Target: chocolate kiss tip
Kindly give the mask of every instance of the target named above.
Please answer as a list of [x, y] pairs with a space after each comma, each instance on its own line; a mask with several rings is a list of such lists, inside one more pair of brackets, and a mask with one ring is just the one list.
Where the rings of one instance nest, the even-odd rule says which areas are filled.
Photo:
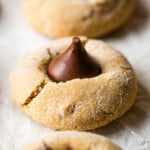
[[68, 48], [67, 51], [73, 51], [77, 50], [81, 51], [85, 51], [85, 50], [79, 37], [73, 37], [72, 39], [72, 43], [71, 44]]
[[[59, 55], [54, 58], [49, 64], [48, 69], [48, 73], [51, 79], [57, 82], [63, 82], [77, 78], [88, 78], [93, 77], [101, 73], [101, 69], [99, 64], [88, 54], [83, 46], [81, 41], [79, 37], [73, 37], [71, 45], [70, 45], [66, 51]], [[70, 51], [74, 51], [73, 53]]]
[[79, 37], [73, 37], [73, 39], [72, 40], [74, 44], [77, 43], [81, 42]]

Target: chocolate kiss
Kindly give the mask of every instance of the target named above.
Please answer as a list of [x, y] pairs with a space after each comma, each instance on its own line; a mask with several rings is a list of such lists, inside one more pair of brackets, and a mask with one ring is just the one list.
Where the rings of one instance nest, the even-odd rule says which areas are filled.
[[71, 44], [67, 50], [61, 54], [55, 57], [49, 64], [48, 69], [48, 73], [51, 79], [57, 82], [66, 81], [77, 78], [86, 78], [93, 77], [101, 73], [101, 69], [99, 64], [90, 56], [88, 54], [82, 45], [82, 44], [79, 38], [78, 37], [74, 37]]

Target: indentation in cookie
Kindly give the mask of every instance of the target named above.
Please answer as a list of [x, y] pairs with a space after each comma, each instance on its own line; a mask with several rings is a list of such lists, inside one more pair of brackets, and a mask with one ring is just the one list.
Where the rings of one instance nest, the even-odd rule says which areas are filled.
[[61, 117], [65, 117], [65, 116], [74, 114], [76, 107], [76, 105], [72, 104], [70, 105], [64, 105], [60, 107], [59, 106], [58, 112], [59, 110], [59, 114]]
[[73, 114], [75, 111], [76, 106], [72, 104], [73, 105], [69, 105], [66, 109], [66, 113], [69, 114]]
[[106, 112], [103, 108], [99, 106], [100, 111], [105, 115], [112, 115], [114, 113], [110, 112]]

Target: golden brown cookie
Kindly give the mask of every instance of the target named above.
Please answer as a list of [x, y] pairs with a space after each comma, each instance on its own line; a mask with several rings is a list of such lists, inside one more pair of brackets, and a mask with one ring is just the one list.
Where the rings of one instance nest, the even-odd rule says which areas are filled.
[[136, 79], [135, 74], [131, 66], [128, 62], [126, 58], [119, 52], [114, 49], [103, 42], [99, 40], [86, 39], [86, 37], [82, 37], [81, 39], [84, 44], [88, 54], [92, 57], [98, 62], [101, 67], [102, 71], [99, 75], [93, 77], [80, 79], [78, 78], [74, 79], [64, 82], [55, 82], [48, 76], [47, 71], [48, 65], [52, 60], [59, 53], [63, 53], [70, 44], [72, 38], [67, 38], [55, 40], [50, 42], [49, 47], [50, 48], [38, 50], [31, 52], [22, 58], [17, 68], [12, 72], [11, 77], [10, 85], [12, 97], [19, 107], [23, 110], [34, 119], [51, 128], [65, 130], [73, 129], [78, 130], [88, 130], [93, 129], [104, 126], [117, 118], [121, 117], [133, 104], [136, 96], [137, 90], [137, 83]]
[[59, 37], [79, 35], [84, 35], [90, 37], [95, 37], [104, 35], [116, 29], [126, 22], [127, 18], [128, 19], [132, 12], [135, 4], [135, 0], [68, 0], [43, 0], [22, 0], [21, 6], [24, 14], [28, 20], [31, 25], [38, 31], [49, 36], [54, 37]]
[[23, 148], [23, 150], [121, 150], [119, 147], [107, 139], [102, 136], [86, 132], [68, 131], [62, 131], [60, 132], [53, 132], [45, 137], [42, 141], [28, 145]]

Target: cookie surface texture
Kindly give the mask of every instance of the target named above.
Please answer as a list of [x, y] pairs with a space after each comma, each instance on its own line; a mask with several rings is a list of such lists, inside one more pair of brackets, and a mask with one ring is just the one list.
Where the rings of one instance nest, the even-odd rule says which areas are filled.
[[104, 35], [118, 28], [122, 25], [124, 24], [131, 14], [134, 8], [135, 2], [135, 0], [68, 0], [32, 0], [22, 0], [21, 3], [21, 7], [24, 15], [32, 26], [38, 31], [46, 35], [53, 37], [60, 37], [80, 35], [84, 35], [90, 37], [95, 37]]
[[10, 86], [12, 98], [16, 102], [18, 106], [34, 119], [51, 128], [63, 130], [75, 129], [76, 130], [88, 130], [97, 128], [105, 125], [122, 116], [133, 104], [136, 96], [137, 90], [137, 83], [136, 79], [135, 74], [131, 66], [128, 62], [126, 58], [119, 52], [114, 49], [103, 42], [99, 40], [93, 40], [84, 38], [86, 37], [81, 37], [81, 41], [85, 44], [85, 48], [89, 54], [99, 63], [102, 69], [102, 73], [96, 76], [91, 78], [75, 79], [64, 82], [59, 82], [57, 83], [52, 81], [47, 74], [47, 67], [49, 62], [59, 53], [63, 52], [70, 45], [72, 38], [67, 38], [55, 40], [50, 42], [49, 47], [50, 48], [38, 50], [31, 52], [22, 58], [18, 66], [11, 74]]
[[48, 135], [42, 141], [25, 146], [22, 150], [121, 150], [119, 147], [107, 139], [101, 136], [95, 134], [83, 132], [69, 131], [62, 131], [60, 132], [55, 132]]

